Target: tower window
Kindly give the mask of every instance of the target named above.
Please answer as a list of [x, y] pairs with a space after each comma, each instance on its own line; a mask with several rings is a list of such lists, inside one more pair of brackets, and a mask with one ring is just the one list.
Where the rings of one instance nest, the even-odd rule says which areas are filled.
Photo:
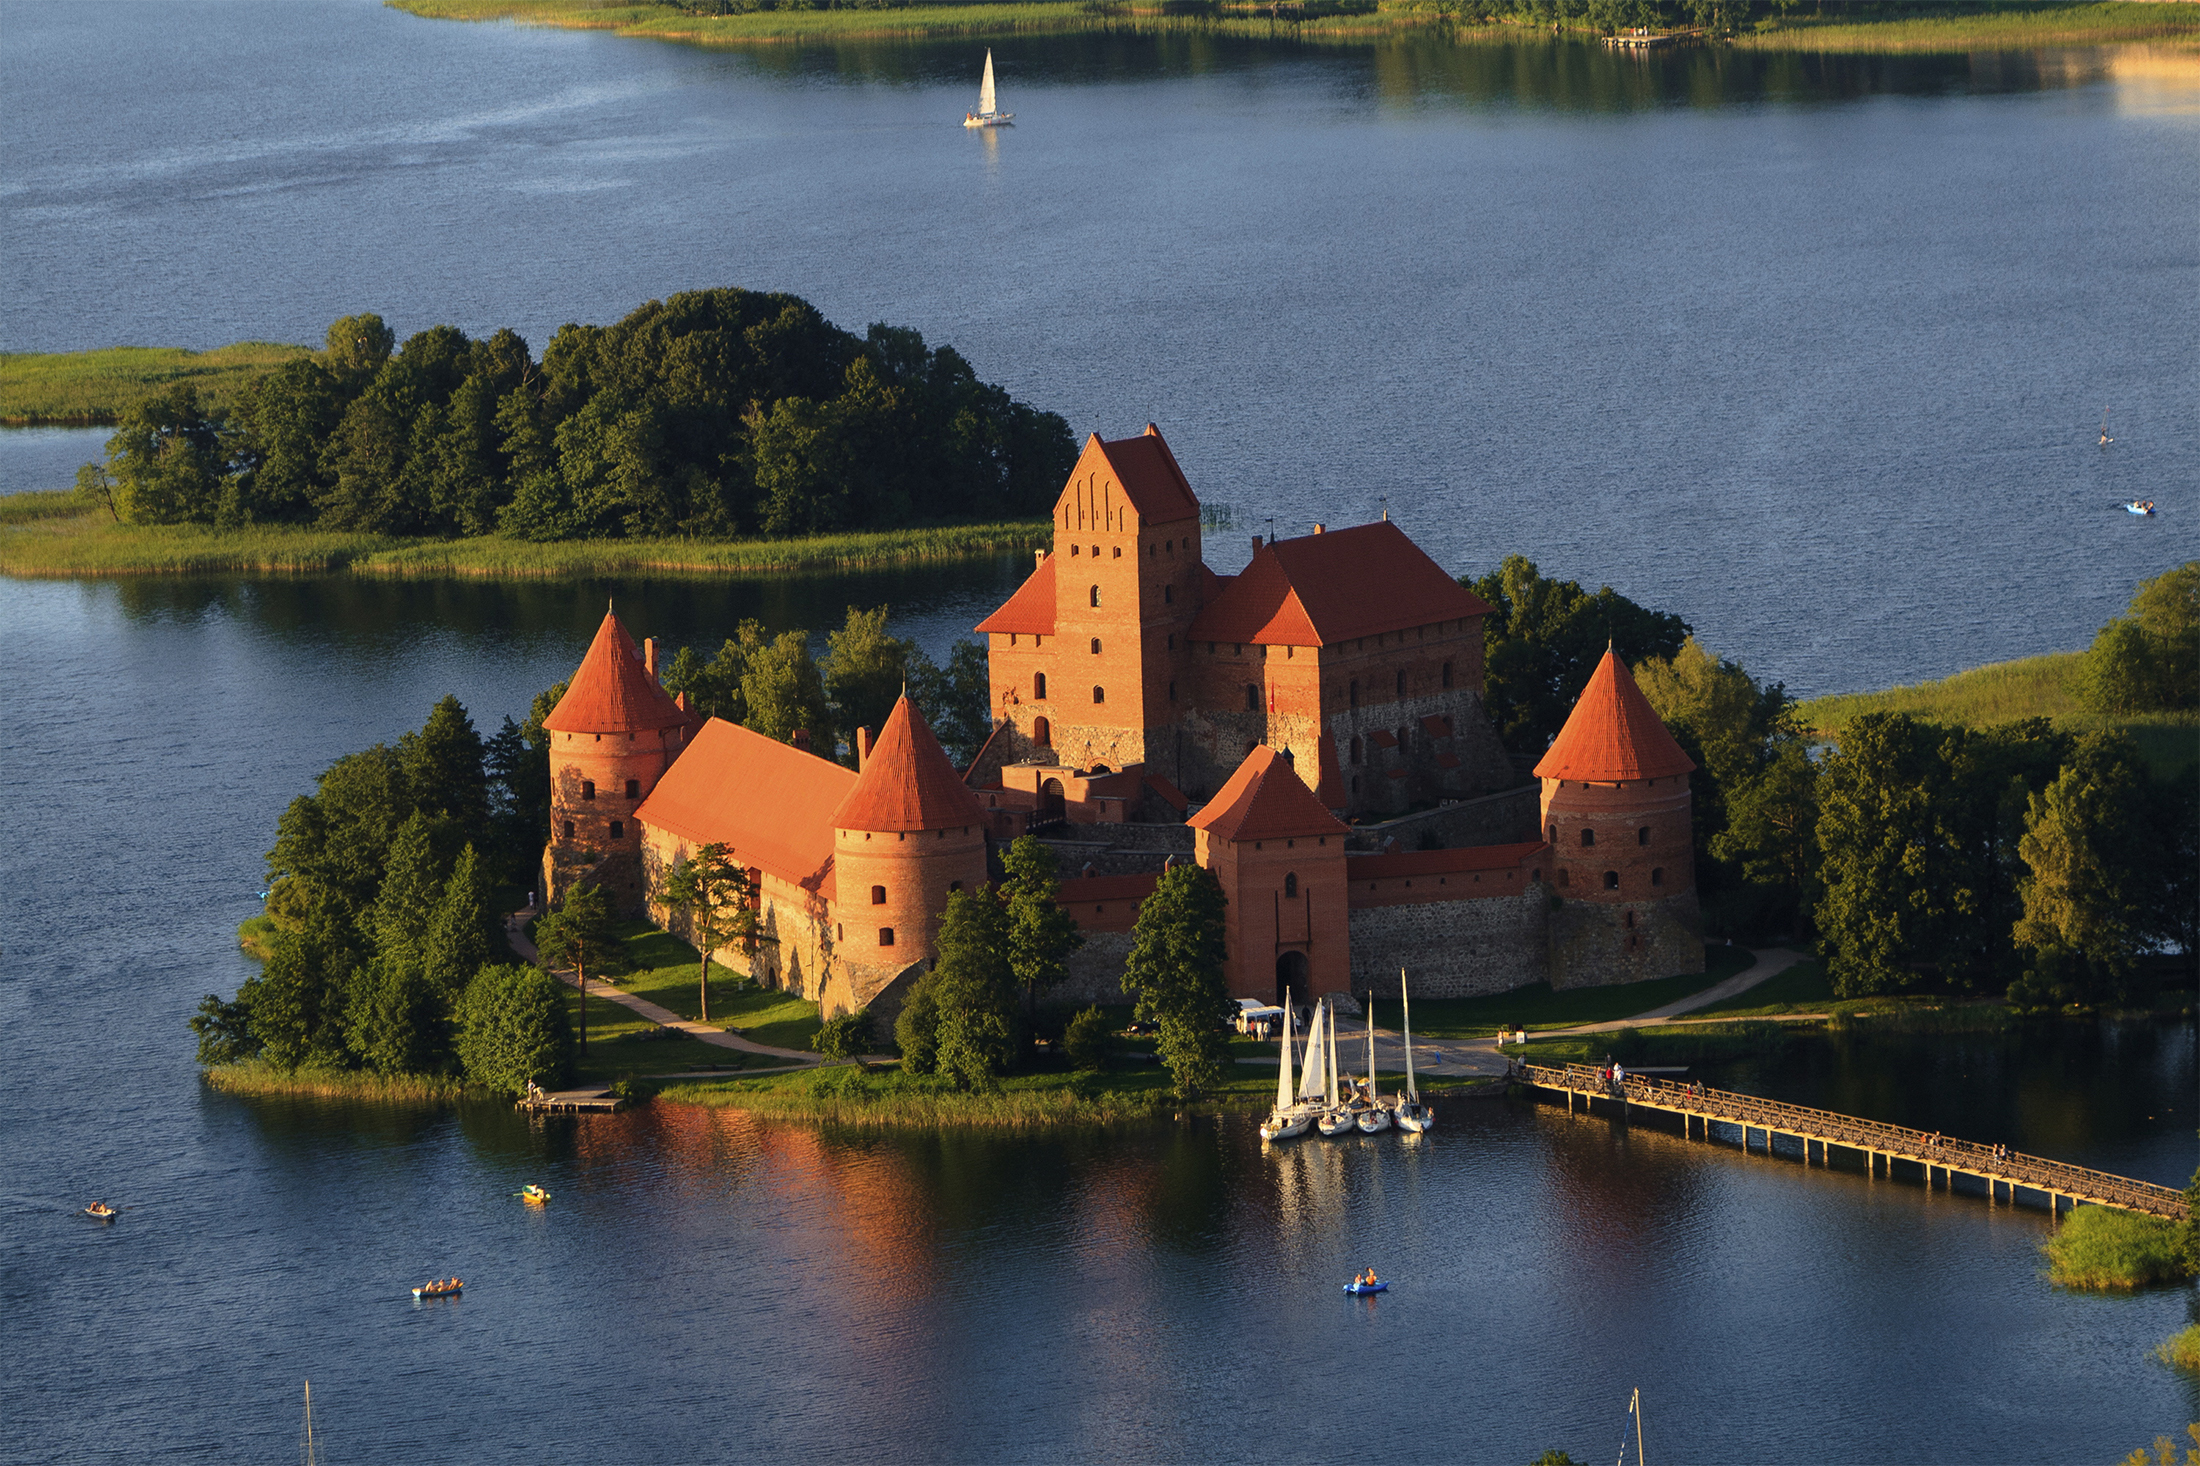
[[1089, 592], [1089, 602], [1091, 607], [1097, 608], [1101, 606], [1101, 588], [1097, 585], [1092, 585]]
[[1555, 823], [1549, 826], [1548, 837], [1548, 843], [1555, 846], [1559, 838], [1559, 828]]
[[1096, 655], [1102, 654], [1101, 640], [1096, 637], [1090, 639], [1090, 648], [1091, 654]]
[[1635, 915], [1632, 911], [1625, 913], [1624, 920], [1624, 924], [1627, 929], [1632, 930], [1635, 926]]
[[1046, 673], [1036, 673], [1034, 679], [1034, 699], [1043, 700], [1047, 697], [1047, 682]]
[[1594, 829], [1585, 827], [1580, 831], [1580, 845], [1585, 848], [1595, 846]]
[[1168, 683], [1168, 700], [1173, 703], [1177, 700], [1177, 686], [1176, 682], [1172, 681]]
[[1649, 826], [1638, 828], [1638, 845], [1647, 846], [1650, 842], [1651, 831]]
[[623, 821], [614, 820], [609, 823], [609, 839], [615, 841], [624, 837]]
[[1175, 639], [1173, 633], [1167, 636], [1167, 650], [1173, 652], [1175, 648]]
[[1257, 684], [1247, 684], [1245, 689], [1246, 695], [1246, 711], [1259, 711], [1259, 690]]
[[1173, 586], [1167, 585], [1163, 587], [1165, 604], [1173, 604]]
[[895, 945], [894, 929], [890, 927], [879, 927], [878, 943], [879, 947], [890, 947]]
[[562, 838], [569, 840], [575, 837], [575, 821], [565, 819], [562, 823]]
[[1360, 705], [1360, 684], [1356, 679], [1349, 683], [1348, 702], [1350, 708], [1357, 709]]
[[583, 780], [581, 798], [585, 801], [592, 801], [596, 798], [595, 786], [592, 780]]
[[1287, 873], [1285, 878], [1283, 895], [1287, 898], [1296, 898], [1298, 894], [1298, 881], [1295, 873]]
[[887, 904], [886, 888], [882, 885], [872, 885], [871, 890], [871, 904], [876, 905]]
[[1081, 556], [1081, 546], [1073, 544], [1071, 548], [1071, 553], [1073, 557]]
[[1615, 891], [1620, 888], [1619, 873], [1615, 870], [1606, 870], [1604, 874], [1604, 889]]
[[640, 795], [640, 781], [636, 779], [627, 779], [625, 783], [625, 797], [630, 800], [638, 799]]
[[1562, 865], [1557, 872], [1557, 884], [1561, 887], [1570, 887], [1570, 870]]
[[1105, 699], [1104, 688], [1098, 685], [1094, 685], [1092, 692], [1092, 700], [1094, 704], [1103, 704]]
[[1662, 887], [1663, 881], [1663, 868], [1653, 868], [1650, 874], [1650, 884], [1654, 887]]
[[1361, 738], [1355, 734], [1349, 745], [1350, 755], [1350, 762], [1355, 766], [1360, 766], [1363, 762], [1363, 744]]
[[1395, 674], [1395, 696], [1403, 700], [1406, 694], [1406, 674], [1401, 670]]
[[1112, 558], [1120, 558], [1122, 553], [1120, 545], [1113, 548], [1113, 554]]
[[1446, 660], [1441, 667], [1441, 687], [1447, 690], [1453, 688], [1453, 664]]
[[1050, 720], [1043, 716], [1035, 719], [1033, 727], [1033, 740], [1038, 747], [1046, 748], [1051, 746], [1051, 735]]

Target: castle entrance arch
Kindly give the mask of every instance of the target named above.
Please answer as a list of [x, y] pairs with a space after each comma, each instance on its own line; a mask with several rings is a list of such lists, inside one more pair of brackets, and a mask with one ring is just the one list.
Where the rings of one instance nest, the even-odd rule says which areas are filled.
[[1302, 1007], [1312, 1001], [1308, 959], [1304, 952], [1291, 950], [1280, 953], [1276, 963], [1276, 1002], [1279, 1007]]
[[1044, 781], [1040, 789], [1037, 815], [1039, 822], [1059, 822], [1065, 818], [1065, 805], [1063, 785], [1059, 779], [1050, 778]]

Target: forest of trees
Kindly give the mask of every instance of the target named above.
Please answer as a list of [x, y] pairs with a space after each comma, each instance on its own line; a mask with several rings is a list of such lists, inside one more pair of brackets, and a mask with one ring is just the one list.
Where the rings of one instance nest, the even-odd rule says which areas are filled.
[[109, 442], [106, 467], [83, 475], [127, 523], [308, 524], [326, 529], [426, 536], [504, 535], [533, 540], [657, 536], [805, 535], [933, 520], [1006, 518], [1045, 513], [1076, 458], [1067, 423], [983, 382], [951, 347], [928, 348], [917, 331], [875, 324], [863, 338], [839, 329], [798, 297], [727, 288], [684, 293], [645, 305], [611, 327], [564, 325], [536, 361], [526, 341], [507, 328], [478, 341], [445, 324], [397, 341], [389, 326], [371, 313], [335, 321], [323, 352], [285, 364], [250, 383], [225, 410], [211, 409], [184, 383], [130, 410]]

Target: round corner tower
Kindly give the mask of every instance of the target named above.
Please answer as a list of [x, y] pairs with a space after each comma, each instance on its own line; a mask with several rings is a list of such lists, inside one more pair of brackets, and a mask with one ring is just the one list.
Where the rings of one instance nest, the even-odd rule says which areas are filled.
[[1696, 768], [1649, 705], [1625, 666], [1609, 648], [1558, 736], [1534, 770], [1541, 783], [1541, 824], [1550, 848], [1551, 888], [1562, 898], [1551, 925], [1551, 980], [1554, 988], [1608, 984], [1702, 971], [1702, 927], [1695, 889], [1690, 774]]
[[643, 903], [642, 840], [636, 812], [684, 747], [692, 719], [663, 690], [614, 612], [608, 611], [564, 696], [542, 724], [550, 738], [551, 820], [542, 873], [545, 907], [560, 904], [575, 881], [587, 874], [610, 892], [622, 913], [639, 913]]
[[904, 695], [887, 718], [855, 784], [834, 815], [834, 945], [857, 1008], [868, 1007], [902, 971], [932, 956], [940, 918], [953, 890], [976, 891], [988, 878], [985, 813], [955, 770], [927, 724]]

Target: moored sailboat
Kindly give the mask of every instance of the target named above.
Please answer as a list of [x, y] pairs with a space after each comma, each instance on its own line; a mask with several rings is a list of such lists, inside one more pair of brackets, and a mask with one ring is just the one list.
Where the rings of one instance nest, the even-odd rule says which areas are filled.
[[1325, 1138], [1351, 1134], [1355, 1127], [1355, 1112], [1341, 1101], [1336, 1062], [1335, 1013], [1333, 1005], [1325, 998], [1319, 1011], [1317, 1026], [1327, 1023], [1323, 1046], [1324, 1080], [1321, 1095], [1324, 1107], [1317, 1118], [1317, 1128]]
[[1258, 1127], [1261, 1138], [1266, 1141], [1294, 1138], [1304, 1133], [1313, 1119], [1308, 1109], [1297, 1101], [1293, 1075], [1293, 1010], [1287, 1000], [1285, 1007], [1285, 1022], [1282, 1028], [1278, 1091], [1272, 1114]]
[[984, 128], [1011, 125], [1013, 114], [998, 110], [992, 55], [988, 48], [982, 77], [979, 107], [976, 112], [966, 113], [963, 125], [967, 128]]
[[1405, 1087], [1394, 1113], [1395, 1122], [1401, 1130], [1416, 1134], [1422, 1133], [1432, 1127], [1435, 1121], [1433, 1110], [1419, 1101], [1414, 1070], [1410, 1021], [1410, 1004], [1406, 970], [1401, 967], [1401, 990], [1405, 1051]]
[[1391, 1127], [1392, 1119], [1390, 1112], [1383, 1104], [1377, 1083], [1374, 1042], [1374, 1034], [1371, 991], [1367, 1011], [1367, 1044], [1368, 1072], [1365, 1107], [1359, 1108], [1355, 1117], [1358, 1130], [1364, 1134], [1376, 1134]]

